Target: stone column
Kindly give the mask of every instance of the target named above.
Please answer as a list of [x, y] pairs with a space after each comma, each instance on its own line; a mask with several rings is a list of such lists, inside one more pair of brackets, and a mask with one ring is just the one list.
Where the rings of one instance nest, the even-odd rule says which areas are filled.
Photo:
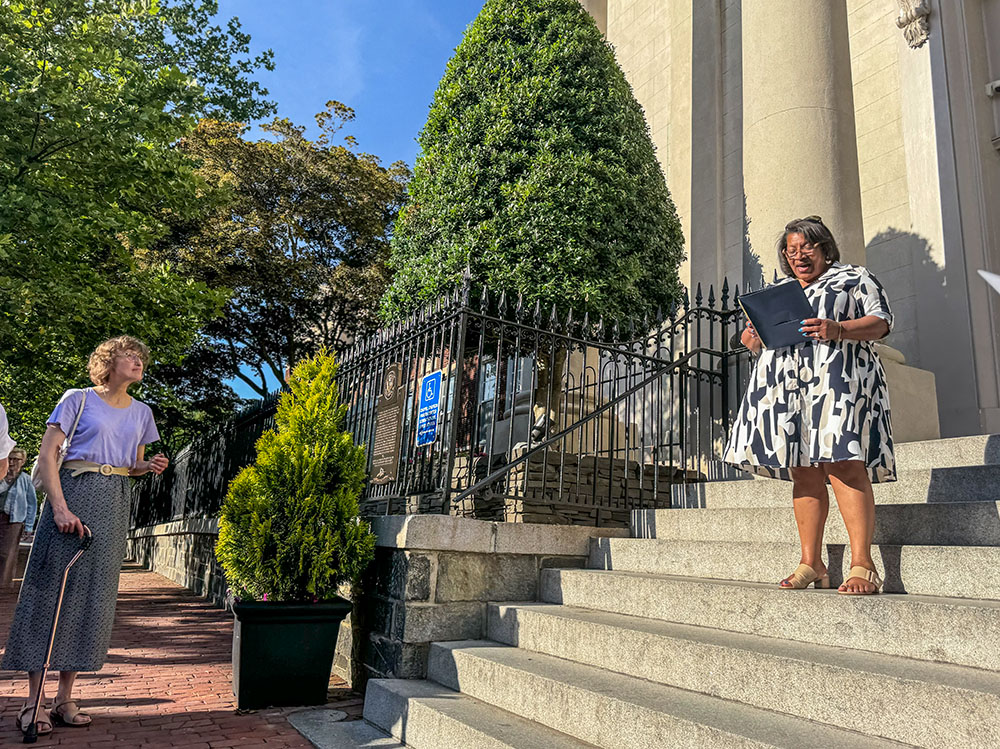
[[584, 8], [593, 16], [598, 27], [602, 34], [607, 34], [608, 0], [579, 0]]
[[832, 230], [840, 248], [842, 261], [864, 264], [865, 257], [846, 0], [742, 0], [744, 144], [744, 174], [750, 241], [769, 281], [778, 264], [774, 244], [785, 223], [790, 219], [818, 213]]

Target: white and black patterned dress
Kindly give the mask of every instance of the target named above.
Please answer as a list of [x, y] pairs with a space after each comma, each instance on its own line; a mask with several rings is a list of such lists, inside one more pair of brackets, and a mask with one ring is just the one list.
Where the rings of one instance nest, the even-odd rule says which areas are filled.
[[[760, 476], [790, 480], [789, 468], [852, 460], [863, 460], [873, 483], [896, 480], [888, 392], [883, 366], [871, 342], [851, 340], [832, 342], [803, 339], [803, 344], [772, 350], [764, 349], [756, 363], [727, 444], [724, 460]], [[885, 319], [891, 328], [893, 320], [885, 292], [873, 275], [861, 266], [834, 263], [823, 275], [803, 289], [817, 317], [841, 321], [873, 315]], [[778, 283], [799, 283], [793, 277]]]

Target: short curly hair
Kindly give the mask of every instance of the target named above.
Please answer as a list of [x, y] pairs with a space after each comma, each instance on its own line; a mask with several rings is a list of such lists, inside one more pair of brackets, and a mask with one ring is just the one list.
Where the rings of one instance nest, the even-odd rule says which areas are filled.
[[820, 247], [824, 257], [829, 263], [838, 262], [840, 258], [840, 252], [832, 233], [819, 216], [814, 215], [790, 221], [785, 227], [777, 243], [777, 249], [779, 264], [782, 271], [786, 276], [795, 277], [785, 254], [788, 235], [794, 233], [802, 234], [807, 243]]
[[133, 352], [139, 355], [144, 367], [148, 366], [150, 354], [149, 348], [141, 341], [131, 336], [123, 335], [109, 339], [98, 345], [90, 356], [88, 364], [88, 370], [91, 381], [96, 385], [103, 385], [107, 383], [114, 368], [115, 357], [123, 353]]

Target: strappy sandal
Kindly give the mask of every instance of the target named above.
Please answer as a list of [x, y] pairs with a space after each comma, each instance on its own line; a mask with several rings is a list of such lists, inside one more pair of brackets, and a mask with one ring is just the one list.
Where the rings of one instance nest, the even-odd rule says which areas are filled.
[[[54, 704], [50, 710], [50, 715], [54, 723], [64, 726], [71, 727], [84, 727], [91, 724], [92, 720], [90, 715], [79, 710], [74, 699], [68, 701]], [[64, 707], [71, 705], [77, 710], [70, 717], [66, 717]]]
[[[45, 714], [43, 710], [39, 707], [39, 712], [35, 722], [38, 737], [52, 733], [53, 727], [51, 720]], [[18, 727], [24, 736], [28, 734], [30, 723], [26, 725], [23, 719], [33, 711], [34, 705], [27, 705], [18, 713], [17, 720]]]
[[875, 571], [859, 566], [852, 566], [844, 582], [845, 585], [851, 578], [859, 578], [871, 583], [876, 587], [873, 591], [865, 592], [857, 592], [837, 589], [838, 594], [845, 595], [873, 595], [879, 593], [883, 584], [882, 580]]
[[820, 577], [812, 567], [801, 562], [793, 573], [787, 578], [783, 580], [779, 583], [779, 588], [786, 590], [797, 590], [806, 588], [809, 584], [814, 584], [814, 588], [823, 589], [831, 587], [829, 575], [828, 573]]

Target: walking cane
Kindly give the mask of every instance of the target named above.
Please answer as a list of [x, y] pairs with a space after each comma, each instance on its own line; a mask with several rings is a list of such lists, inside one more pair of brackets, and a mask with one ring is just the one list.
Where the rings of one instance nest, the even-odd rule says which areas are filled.
[[79, 548], [64, 569], [62, 580], [51, 629], [48, 647], [42, 671], [32, 715], [32, 720], [23, 738], [23, 743], [35, 743], [37, 739], [37, 715], [40, 708], [46, 674], [50, 666], [50, 661], [64, 594], [69, 572], [72, 567], [92, 543], [93, 537], [91, 530], [84, 524], [85, 535], [81, 540]]

